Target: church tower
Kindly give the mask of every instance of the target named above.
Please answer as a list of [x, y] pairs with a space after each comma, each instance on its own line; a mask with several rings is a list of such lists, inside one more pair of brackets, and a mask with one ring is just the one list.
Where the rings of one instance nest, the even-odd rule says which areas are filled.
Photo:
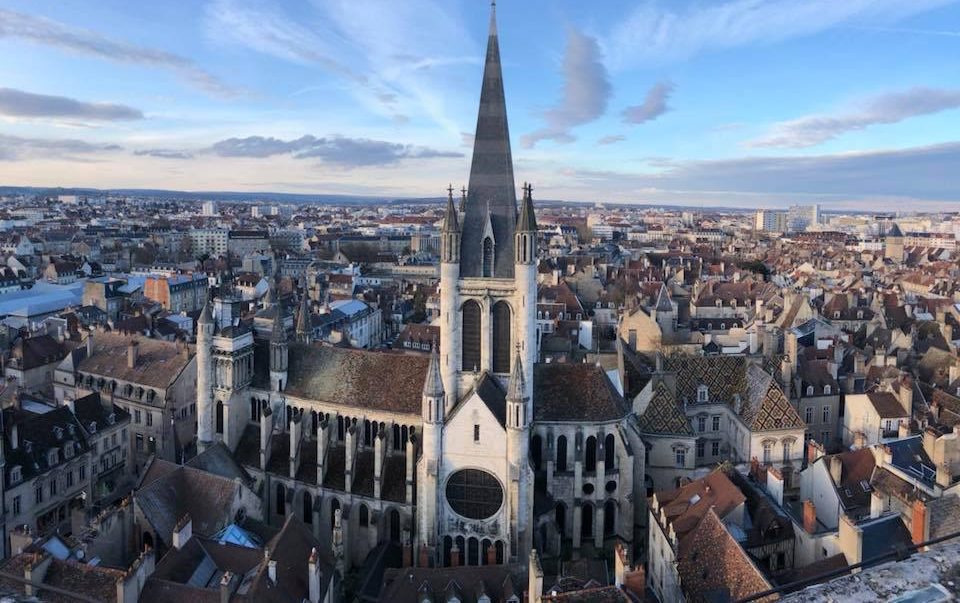
[[423, 394], [423, 450], [417, 469], [417, 545], [420, 564], [442, 565], [525, 562], [532, 544], [533, 475], [528, 452], [534, 400], [534, 368], [538, 358], [536, 310], [537, 292], [537, 228], [531, 186], [525, 185], [519, 207], [516, 196], [495, 11], [492, 7], [468, 191], [461, 196], [459, 212], [450, 186], [445, 206], [440, 243], [440, 354], [432, 356]]
[[288, 356], [288, 348], [287, 333], [283, 323], [283, 309], [281, 304], [277, 304], [271, 332], [270, 345], [270, 369], [271, 391], [282, 392], [287, 380]]
[[213, 406], [212, 385], [213, 377], [212, 354], [212, 341], [214, 330], [214, 322], [210, 308], [210, 304], [208, 300], [204, 305], [197, 324], [197, 422], [198, 452], [202, 452], [213, 443]]

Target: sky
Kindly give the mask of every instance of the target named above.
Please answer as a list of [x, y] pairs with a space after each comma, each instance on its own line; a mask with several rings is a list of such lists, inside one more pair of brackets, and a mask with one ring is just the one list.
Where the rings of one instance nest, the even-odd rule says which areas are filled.
[[[579, 201], [768, 207], [817, 202], [827, 209], [960, 210], [960, 0], [501, 0], [496, 6], [516, 177], [534, 184], [536, 197]], [[29, 0], [0, 1], [0, 185], [352, 194], [392, 197], [442, 196], [450, 182], [458, 189], [467, 179], [490, 11], [487, 0], [168, 0], [164, 2]]]

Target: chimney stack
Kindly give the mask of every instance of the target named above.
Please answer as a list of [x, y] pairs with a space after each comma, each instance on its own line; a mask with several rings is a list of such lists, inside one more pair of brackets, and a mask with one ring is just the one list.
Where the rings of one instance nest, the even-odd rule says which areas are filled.
[[803, 501], [803, 508], [802, 512], [803, 516], [803, 522], [804, 530], [810, 534], [815, 534], [817, 530], [817, 521], [816, 508], [813, 502], [809, 499]]
[[136, 367], [138, 359], [139, 353], [139, 341], [133, 340], [128, 344], [127, 355], [127, 362], [128, 368], [132, 369]]
[[192, 519], [189, 513], [187, 513], [176, 523], [172, 536], [172, 544], [175, 549], [180, 550], [188, 543], [192, 536]]
[[836, 486], [839, 487], [842, 479], [842, 462], [839, 455], [832, 455], [829, 460], [829, 466], [830, 474]]

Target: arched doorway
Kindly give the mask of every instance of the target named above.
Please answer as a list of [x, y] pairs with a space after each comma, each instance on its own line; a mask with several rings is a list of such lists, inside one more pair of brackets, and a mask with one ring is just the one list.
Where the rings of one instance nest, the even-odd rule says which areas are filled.
[[450, 567], [451, 563], [451, 553], [453, 541], [450, 536], [445, 536], [443, 542], [443, 567]]
[[477, 537], [470, 537], [467, 542], [467, 547], [466, 564], [473, 566], [480, 565], [479, 552], [479, 543]]

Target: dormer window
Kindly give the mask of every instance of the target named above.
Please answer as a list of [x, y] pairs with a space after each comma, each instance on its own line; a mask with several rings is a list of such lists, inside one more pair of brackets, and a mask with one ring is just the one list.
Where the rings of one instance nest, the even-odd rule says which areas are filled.
[[814, 394], [815, 389], [813, 385], [809, 385], [806, 390], [807, 397], [808, 396], [813, 396]]
[[62, 439], [63, 435], [63, 431], [62, 427], [58, 426], [55, 426], [53, 430], [54, 435], [55, 437], [58, 441]]
[[824, 395], [831, 395], [832, 391], [832, 389], [830, 385], [825, 385], [824, 388]]
[[107, 417], [107, 424], [110, 425], [114, 425], [115, 423], [115, 414], [111, 412]]
[[709, 390], [707, 385], [703, 384], [698, 387], [697, 392], [697, 401], [701, 403], [705, 403], [709, 401]]
[[97, 429], [97, 425], [96, 421], [91, 421], [89, 424], [89, 429], [90, 433], [95, 433]]
[[59, 457], [57, 449], [52, 449], [48, 451], [47, 456], [48, 465], [53, 466], [57, 464]]
[[12, 467], [10, 474], [10, 478], [11, 484], [16, 484], [22, 481], [22, 469], [20, 465]]
[[834, 314], [834, 318], [836, 319], [840, 319], [841, 315], [841, 312], [839, 311], [835, 311]]

